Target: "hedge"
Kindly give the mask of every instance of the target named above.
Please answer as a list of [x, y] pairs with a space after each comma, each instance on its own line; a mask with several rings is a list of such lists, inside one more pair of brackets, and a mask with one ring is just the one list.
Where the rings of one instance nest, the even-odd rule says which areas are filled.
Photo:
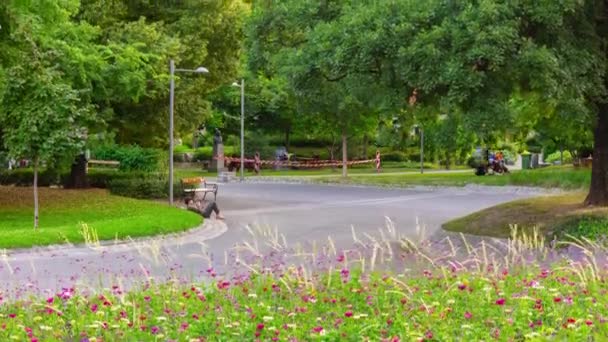
[[165, 154], [163, 150], [148, 148], [144, 148], [134, 145], [123, 146], [119, 145], [113, 145], [98, 147], [92, 150], [91, 154], [94, 159], [107, 160], [115, 160], [120, 162], [119, 169], [122, 171], [147, 171], [152, 172], [157, 171], [162, 168], [163, 163], [165, 160]]

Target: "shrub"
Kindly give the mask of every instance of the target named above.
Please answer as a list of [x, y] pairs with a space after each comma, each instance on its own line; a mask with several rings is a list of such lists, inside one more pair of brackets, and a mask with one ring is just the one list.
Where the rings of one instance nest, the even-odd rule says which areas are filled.
[[164, 157], [162, 151], [150, 148], [144, 148], [134, 145], [124, 146], [114, 145], [96, 147], [91, 153], [93, 158], [103, 160], [115, 160], [120, 162], [119, 169], [123, 171], [131, 171], [135, 170], [146, 171], [157, 171], [161, 169], [165, 158]]
[[115, 170], [107, 169], [90, 169], [87, 176], [89, 183], [90, 187], [103, 188], [109, 188], [109, 183], [113, 181], [120, 180], [140, 179], [147, 178], [160, 178], [162, 174], [158, 173], [154, 173], [139, 171], [134, 171], [124, 172]]
[[[29, 169], [0, 170], [0, 185], [33, 186], [34, 175], [33, 170], [28, 168]], [[38, 186], [46, 186], [63, 184], [67, 178], [68, 174], [62, 173], [55, 170], [43, 170], [38, 173]]]
[[[548, 155], [545, 161], [549, 163], [553, 163], [557, 161], [560, 161], [561, 159], [560, 151], [557, 151]], [[567, 163], [572, 163], [573, 159], [572, 154], [568, 151], [564, 151], [563, 154], [563, 159], [564, 163], [569, 164]]]
[[407, 156], [404, 152], [398, 151], [392, 151], [381, 155], [381, 159], [385, 161], [387, 161], [404, 162], [408, 160]]
[[179, 145], [174, 147], [174, 154], [184, 153], [188, 152], [192, 152], [193, 150], [193, 149], [185, 145]]
[[147, 178], [115, 179], [108, 182], [108, 188], [112, 194], [128, 197], [143, 199], [153, 199], [166, 198], [168, 194], [168, 183], [166, 179], [149, 177]]

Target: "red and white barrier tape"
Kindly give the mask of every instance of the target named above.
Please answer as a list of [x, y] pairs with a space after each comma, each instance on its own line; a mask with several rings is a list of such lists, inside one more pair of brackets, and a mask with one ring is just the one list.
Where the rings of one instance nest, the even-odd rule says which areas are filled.
[[[302, 161], [290, 161], [268, 160], [260, 160], [258, 164], [262, 165], [285, 166], [295, 166], [305, 168], [325, 167], [332, 166], [341, 166], [343, 165], [342, 161], [321, 160], [301, 162]], [[374, 158], [369, 160], [365, 160], [347, 161], [347, 166], [353, 165], [373, 163], [377, 161]], [[234, 157], [215, 157], [214, 159], [218, 160], [222, 160], [229, 162], [240, 162], [240, 158]], [[244, 159], [244, 163], [255, 163], [255, 159]]]

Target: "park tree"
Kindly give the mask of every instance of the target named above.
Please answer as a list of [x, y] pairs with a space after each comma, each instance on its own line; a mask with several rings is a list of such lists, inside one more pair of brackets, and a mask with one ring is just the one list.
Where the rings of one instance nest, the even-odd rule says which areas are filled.
[[[39, 219], [38, 186], [38, 174], [41, 167], [72, 156], [83, 147], [87, 132], [86, 127], [94, 121], [92, 107], [88, 101], [85, 88], [77, 88], [78, 84], [66, 70], [67, 66], [60, 63], [69, 50], [61, 35], [68, 33], [78, 33], [88, 29], [71, 23], [69, 13], [77, 8], [77, 2], [64, 2], [62, 6], [52, 2], [41, 1], [38, 5], [16, 2], [5, 5], [2, 9], [3, 23], [0, 43], [3, 48], [0, 54], [6, 77], [11, 82], [5, 82], [2, 87], [0, 122], [2, 129], [2, 142], [12, 158], [27, 158], [32, 161], [34, 174], [33, 184], [34, 198], [34, 228], [38, 229]], [[79, 46], [75, 41], [69, 52], [76, 53]]]
[[339, 20], [347, 2], [324, 1], [320, 2], [298, 1], [288, 1], [277, 3], [267, 1], [253, 7], [253, 14], [248, 26], [248, 39], [249, 65], [252, 72], [265, 74], [271, 77], [280, 77], [286, 79], [294, 94], [299, 115], [310, 115], [325, 123], [340, 135], [342, 143], [342, 162], [343, 176], [347, 175], [347, 142], [349, 135], [355, 135], [367, 130], [370, 123], [376, 120], [378, 107], [376, 101], [380, 93], [374, 89], [378, 83], [369, 82], [370, 76], [346, 69], [342, 63], [348, 52], [340, 49], [336, 52], [332, 39], [341, 32]]
[[106, 47], [107, 60], [113, 67], [106, 69], [95, 103], [102, 112], [109, 113], [108, 126], [117, 131], [116, 137], [119, 143], [134, 143], [144, 146], [165, 146], [167, 142], [166, 133], [168, 126], [168, 108], [169, 60], [174, 59], [178, 67], [189, 68], [204, 66], [211, 71], [206, 76], [183, 74], [176, 74], [175, 128], [179, 132], [191, 132], [208, 119], [212, 113], [211, 104], [206, 98], [215, 88], [232, 83], [235, 79], [240, 59], [242, 30], [242, 22], [248, 9], [240, 0], [220, 1], [186, 1], [170, 2], [138, 0], [131, 1], [103, 0], [83, 0], [77, 17], [99, 28], [102, 32], [96, 42]]
[[566, 112], [554, 111], [556, 120], [564, 120], [562, 114], [573, 115], [587, 129], [593, 128], [595, 137], [591, 188], [585, 203], [592, 205], [608, 205], [608, 96], [607, 92], [608, 42], [608, 4], [602, 0], [579, 0], [540, 2], [499, 2], [488, 0], [458, 2], [401, 0], [371, 4], [353, 3], [343, 8], [335, 30], [327, 40], [332, 42], [335, 65], [339, 65], [344, 72], [370, 75], [382, 85], [400, 92], [393, 103], [400, 108], [406, 107], [409, 98], [416, 92], [416, 106], [440, 108], [435, 113], [462, 113], [465, 124], [472, 130], [481, 132], [490, 131], [490, 127], [507, 127], [513, 123], [508, 102], [515, 93], [536, 95], [544, 108], [556, 108], [563, 106], [572, 109]]

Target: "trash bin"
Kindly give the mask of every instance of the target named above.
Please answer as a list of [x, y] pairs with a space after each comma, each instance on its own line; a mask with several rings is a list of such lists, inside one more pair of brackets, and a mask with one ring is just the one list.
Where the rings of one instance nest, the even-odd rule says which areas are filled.
[[525, 152], [521, 154], [522, 162], [522, 169], [530, 169], [531, 167], [531, 162], [532, 156], [529, 152]]

